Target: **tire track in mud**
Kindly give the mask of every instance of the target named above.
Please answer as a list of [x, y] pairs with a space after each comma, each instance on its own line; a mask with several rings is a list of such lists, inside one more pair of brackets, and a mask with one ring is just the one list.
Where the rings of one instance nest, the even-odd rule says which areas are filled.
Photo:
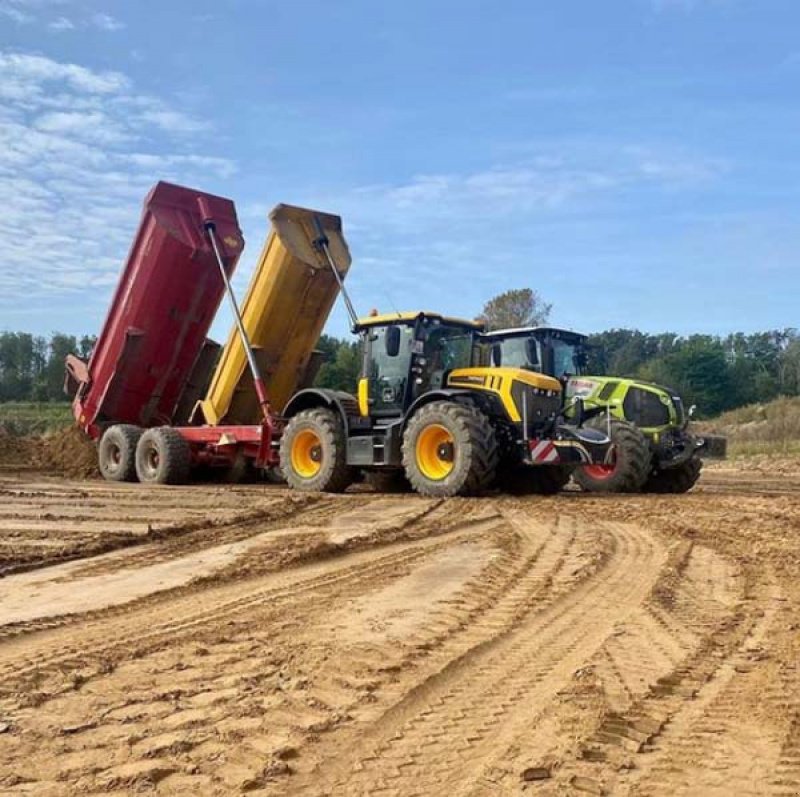
[[[478, 632], [466, 618], [486, 614], [483, 637], [495, 635], [498, 618], [492, 611], [499, 603], [505, 603], [507, 614], [515, 615], [526, 598], [526, 592], [518, 583], [520, 557], [525, 565], [536, 560], [543, 599], [554, 591], [562, 590], [575, 581], [575, 567], [590, 567], [591, 561], [581, 550], [575, 551], [577, 535], [574, 528], [563, 529], [564, 534], [555, 534], [552, 527], [531, 528], [529, 523], [521, 535], [500, 517], [491, 520], [475, 521], [465, 529], [463, 521], [458, 521], [460, 532], [435, 542], [447, 544], [431, 550], [431, 554], [465, 542], [494, 539], [500, 547], [501, 554], [489, 564], [487, 573], [490, 583], [485, 585], [480, 578], [467, 585], [455, 608], [442, 607], [443, 612], [436, 612], [416, 640], [434, 658], [438, 649], [447, 660], [462, 638], [456, 628], [468, 628], [467, 636]], [[275, 746], [273, 738], [276, 724], [295, 734], [305, 725], [310, 738], [332, 727], [340, 728], [341, 719], [365, 700], [369, 706], [381, 684], [390, 687], [400, 679], [407, 680], [417, 662], [412, 657], [404, 662], [392, 661], [385, 648], [383, 660], [369, 662], [363, 672], [353, 651], [340, 648], [338, 653], [325, 655], [334, 664], [342, 657], [342, 667], [338, 669], [326, 666], [322, 672], [324, 683], [317, 689], [310, 686], [290, 698], [291, 707], [280, 705], [267, 715], [264, 729], [257, 731], [251, 727], [245, 737], [236, 739], [235, 767], [229, 753], [225, 753], [230, 765], [218, 774], [219, 764], [213, 760], [223, 748], [209, 737], [209, 733], [196, 728], [181, 734], [180, 745], [191, 745], [194, 753], [190, 756], [201, 772], [195, 777], [183, 777], [201, 792], [215, 782], [220, 790], [237, 788], [243, 783], [260, 783], [262, 779], [259, 774], [265, 767], [265, 750]], [[306, 623], [316, 615], [325, 617], [327, 604], [346, 605], [349, 595], [365, 595], [404, 574], [396, 559], [378, 578], [353, 578], [339, 591], [316, 589], [308, 593], [306, 606], [299, 594], [286, 603], [274, 607], [274, 614], [258, 618], [251, 609], [247, 615], [258, 622], [251, 631], [247, 625], [226, 632], [226, 636], [237, 640], [236, 646], [253, 647], [252, 634], [262, 635], [271, 627], [269, 648], [280, 646], [282, 660], [302, 653], [306, 659], [315, 657], [312, 649], [316, 644], [316, 632], [307, 628]], [[249, 684], [264, 667], [261, 655], [249, 656], [239, 647], [239, 657], [226, 661], [223, 680], [211, 670], [207, 678], [194, 676], [211, 695], [219, 694], [223, 703], [214, 703], [213, 717], [232, 710], [246, 712], [241, 718], [214, 722], [220, 733], [229, 733], [221, 728], [237, 727], [246, 722], [249, 710], [241, 707], [242, 697], [223, 697], [231, 683]], [[157, 740], [169, 738], [175, 741], [174, 726], [166, 716], [147, 724], [147, 729], [112, 725], [102, 731], [105, 737], [122, 738], [125, 734]], [[297, 642], [292, 642], [293, 627], [281, 630], [279, 620], [284, 605], [290, 607], [292, 612], [308, 613], [303, 635]], [[218, 658], [214, 651], [227, 648], [225, 643], [204, 642], [201, 635], [179, 635], [171, 641], [170, 650], [186, 648], [189, 639], [197, 640], [211, 651], [198, 663], [201, 667]], [[156, 764], [146, 757], [115, 774], [121, 788], [138, 786], [137, 782], [126, 780], [135, 771], [143, 778]], [[186, 694], [180, 673], [169, 671], [167, 680], [175, 691], [163, 694], [182, 694], [181, 703], [192, 702], [194, 690]], [[74, 737], [79, 748], [65, 757], [65, 763], [71, 756], [86, 759], [86, 753], [78, 753], [102, 728]], [[169, 653], [166, 649], [146, 659], [135, 659], [134, 667], [147, 673], [146, 660], [157, 660]], [[80, 698], [64, 691], [58, 706], [80, 704]], [[442, 632], [439, 626], [443, 614], [452, 633]], [[271, 761], [267, 755], [268, 766], [280, 771], [280, 759]], [[173, 698], [154, 695], [155, 706]], [[80, 727], [95, 727], [95, 719], [80, 722]], [[103, 694], [114, 694], [109, 684], [103, 688]], [[115, 681], [114, 672], [106, 672], [108, 680]], [[230, 629], [229, 623], [223, 621], [217, 626]], [[128, 678], [132, 677], [129, 663], [125, 668]], [[104, 754], [99, 748], [95, 753], [102, 761]], [[553, 576], [554, 571], [563, 570], [562, 576]], [[459, 508], [465, 510], [469, 505], [462, 502]], [[170, 771], [175, 767], [161, 762]], [[422, 557], [409, 564], [425, 561]], [[430, 644], [424, 645], [426, 633]], [[238, 776], [236, 771], [250, 774]], [[129, 661], [133, 651], [127, 651]], [[244, 685], [245, 694], [251, 691]]]
[[[0, 694], [10, 698], [27, 680], [40, 681], [47, 674], [62, 674], [67, 669], [94, 661], [100, 674], [108, 670], [109, 662], [142, 655], [165, 644], [230, 622], [240, 616], [266, 607], [274, 614], [281, 606], [349, 586], [357, 592], [367, 588], [370, 581], [393, 577], [415, 562], [451, 545], [462, 536], [466, 538], [498, 524], [499, 516], [484, 514], [478, 517], [453, 520], [448, 524], [442, 517], [429, 518], [429, 524], [415, 530], [422, 538], [408, 542], [386, 540], [386, 554], [376, 556], [374, 540], [352, 547], [323, 545], [320, 556], [296, 563], [302, 565], [287, 572], [273, 573], [268, 587], [258, 587], [249, 579], [221, 586], [201, 584], [84, 615], [56, 619], [74, 625], [7, 643], [0, 647]], [[28, 624], [11, 630], [18, 633], [47, 628], [47, 622]], [[423, 505], [418, 514], [425, 517], [433, 514], [431, 505]], [[400, 535], [414, 521], [407, 518], [397, 531]]]
[[[203, 547], [208, 543], [207, 535], [212, 532], [232, 541], [250, 536], [253, 526], [288, 519], [314, 501], [314, 498], [293, 496], [264, 502], [260, 506], [243, 512], [231, 513], [221, 517], [200, 517], [190, 521], [180, 520], [172, 523], [148, 524], [146, 532], [112, 531], [77, 534], [73, 540], [60, 542], [57, 549], [42, 553], [36, 551], [26, 553], [24, 542], [11, 550], [9, 563], [1, 564], [4, 557], [0, 553], [0, 577], [26, 572], [81, 559], [86, 559], [85, 573], [100, 572], [108, 566], [106, 560], [95, 558], [124, 549], [144, 548], [149, 550], [138, 555], [141, 561], [157, 561], [159, 557], [166, 558], [172, 553]], [[136, 561], [137, 554], [133, 552], [127, 560], [118, 560], [120, 566], [127, 567], [129, 561]]]
[[[530, 601], [521, 616], [487, 619], [488, 638], [456, 658], [414, 690], [378, 720], [360, 731], [358, 752], [343, 761], [324, 759], [307, 781], [282, 784], [301, 794], [307, 784], [319, 792], [358, 794], [447, 794], [474, 782], [483, 763], [530, 724], [564, 682], [601, 645], [615, 619], [623, 617], [645, 597], [656, 579], [663, 559], [658, 544], [648, 535], [633, 527], [605, 523], [602, 527], [613, 546], [605, 561], [541, 608]], [[544, 581], [552, 581], [552, 571]]]
[[[764, 596], [753, 593], [750, 581], [716, 553], [688, 542], [676, 546], [642, 610], [660, 616], [659, 632], [672, 635], [672, 642], [683, 648], [683, 654], [670, 665], [662, 660], [661, 673], [652, 668], [642, 680], [647, 688], [621, 693], [613, 688], [616, 679], [643, 671], [657, 659], [627, 633], [609, 638], [601, 652], [607, 655], [615, 647], [629, 648], [629, 666], [613, 670], [598, 656], [595, 666], [607, 699], [594, 730], [579, 742], [576, 759], [573, 751], [562, 749], [556, 777], [556, 788], [597, 793], [656, 795], [730, 794], [731, 781], [737, 782], [737, 794], [763, 794], [763, 784], [754, 791], [747, 790], [747, 766], [738, 768], [731, 737], [747, 718], [739, 715], [734, 723], [733, 714], [747, 704], [747, 685], [740, 677], [772, 621], [772, 611], [746, 610], [749, 604], [761, 603]], [[535, 735], [527, 743], [534, 748], [546, 745], [546, 741]], [[690, 630], [693, 634], [679, 633], [682, 628]], [[762, 765], [770, 759], [766, 755], [761, 758]]]

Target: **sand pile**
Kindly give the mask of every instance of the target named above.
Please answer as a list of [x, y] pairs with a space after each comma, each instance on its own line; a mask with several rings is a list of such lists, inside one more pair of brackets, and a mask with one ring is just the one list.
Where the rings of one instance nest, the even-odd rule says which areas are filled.
[[97, 465], [97, 456], [95, 444], [78, 427], [72, 426], [50, 436], [42, 438], [38, 441], [34, 458], [34, 464], [43, 470], [74, 478], [86, 478], [99, 476]]

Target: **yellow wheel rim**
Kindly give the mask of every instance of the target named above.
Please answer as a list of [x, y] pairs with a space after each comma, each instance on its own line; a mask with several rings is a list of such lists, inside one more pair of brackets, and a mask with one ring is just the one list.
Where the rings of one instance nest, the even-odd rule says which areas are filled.
[[452, 472], [454, 465], [454, 438], [447, 428], [438, 424], [432, 424], [421, 431], [417, 439], [416, 448], [416, 460], [419, 469], [424, 476], [431, 480], [441, 480], [445, 478]]
[[322, 465], [322, 446], [320, 438], [313, 430], [306, 429], [299, 432], [292, 442], [290, 451], [292, 468], [301, 478], [312, 478], [318, 474]]

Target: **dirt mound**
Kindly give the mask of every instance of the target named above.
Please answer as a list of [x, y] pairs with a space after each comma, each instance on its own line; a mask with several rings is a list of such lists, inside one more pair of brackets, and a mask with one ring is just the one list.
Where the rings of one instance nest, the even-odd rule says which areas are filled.
[[11, 434], [0, 424], [0, 465], [7, 466], [25, 466], [31, 464], [32, 452], [31, 439], [18, 437]]
[[87, 478], [99, 476], [95, 444], [77, 427], [70, 427], [50, 436], [42, 438], [38, 441], [34, 458], [34, 464], [43, 470], [74, 478]]

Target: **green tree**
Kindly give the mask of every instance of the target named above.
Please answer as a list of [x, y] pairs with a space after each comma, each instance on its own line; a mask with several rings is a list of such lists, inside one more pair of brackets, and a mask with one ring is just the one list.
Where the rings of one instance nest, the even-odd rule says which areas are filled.
[[544, 302], [537, 292], [529, 288], [509, 290], [492, 298], [485, 304], [481, 315], [487, 324], [488, 328], [493, 330], [507, 328], [542, 325], [548, 322], [552, 305]]
[[356, 389], [361, 367], [361, 357], [358, 343], [334, 338], [323, 335], [318, 343], [317, 348], [324, 353], [327, 359], [321, 367], [315, 381], [316, 386], [329, 389], [341, 390], [353, 393]]

